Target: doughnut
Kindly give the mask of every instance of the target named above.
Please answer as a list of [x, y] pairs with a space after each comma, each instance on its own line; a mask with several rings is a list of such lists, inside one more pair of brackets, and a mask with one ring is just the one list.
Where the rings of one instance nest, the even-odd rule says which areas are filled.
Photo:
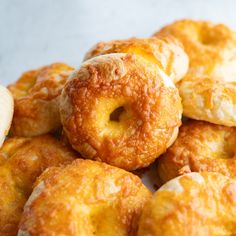
[[184, 51], [180, 42], [173, 37], [168, 36], [166, 37], [161, 37], [157, 38], [155, 37], [143, 39], [136, 38], [132, 38], [125, 40], [116, 40], [105, 42], [100, 42], [96, 44], [93, 48], [89, 50], [85, 56], [85, 61], [93, 57], [100, 55], [114, 53], [133, 53], [143, 57], [152, 62], [158, 65], [175, 83], [184, 77], [188, 70], [188, 66], [189, 60], [187, 55]]
[[236, 180], [220, 174], [211, 172], [203, 172], [201, 173], [193, 172], [171, 180], [165, 184], [155, 193], [150, 201], [149, 200], [142, 212], [137, 236], [191, 236], [207, 236], [230, 235], [236, 235]]
[[184, 48], [188, 55], [190, 60], [189, 70], [187, 74], [177, 85], [179, 89], [183, 104], [183, 112], [184, 116], [198, 120], [202, 120], [221, 125], [230, 126], [236, 126], [236, 116], [234, 115], [236, 111], [236, 98], [235, 94], [236, 88], [236, 33], [223, 24], [214, 24], [202, 21], [182, 20], [174, 23], [165, 27], [155, 34], [157, 37], [170, 35], [175, 37], [183, 43]]
[[57, 140], [51, 136], [46, 135], [30, 138], [20, 138], [16, 137], [10, 138], [5, 142], [0, 150], [0, 235], [8, 236], [17, 234], [18, 226], [24, 205], [32, 191], [32, 186], [37, 177], [48, 167], [72, 162], [78, 155], [74, 153], [74, 151], [63, 145]]
[[181, 122], [182, 106], [178, 91], [169, 77], [157, 66], [144, 58], [134, 54], [115, 53], [98, 56], [84, 62], [79, 69], [74, 72], [69, 79], [62, 92], [60, 100], [60, 109], [61, 119], [64, 131], [72, 147], [80, 153], [85, 158], [101, 161], [128, 170], [133, 170], [147, 166], [151, 163], [167, 149], [176, 139]]
[[185, 50], [189, 57], [189, 69], [188, 73], [198, 76], [203, 76], [201, 75], [209, 76], [215, 79], [219, 79], [228, 82], [234, 82], [236, 77], [236, 56], [235, 58], [236, 50], [236, 33], [226, 26], [222, 24], [214, 24], [210, 22], [205, 21], [187, 20], [180, 20], [166, 26], [159, 31], [154, 36], [158, 37], [173, 36], [177, 38], [183, 45]]
[[179, 175], [190, 172], [202, 172], [207, 171], [214, 172], [218, 172], [224, 175], [234, 178], [236, 177], [236, 128], [212, 124], [207, 122], [191, 120], [183, 124], [180, 129], [178, 137], [174, 143], [158, 161], [158, 173], [162, 181], [165, 182]]
[[6, 134], [7, 135], [11, 125], [13, 114], [14, 107], [14, 103], [13, 98], [10, 92], [4, 87], [0, 85], [0, 147], [1, 147], [5, 139]]
[[136, 236], [138, 220], [145, 203], [151, 198], [151, 194], [136, 175], [116, 167], [110, 166], [104, 163], [88, 160], [78, 159], [65, 167], [53, 167], [44, 172], [36, 182], [33, 192], [25, 205], [18, 232], [18, 236], [49, 235], [98, 236], [113, 236], [114, 234], [118, 236]]
[[12, 93], [14, 98], [15, 104], [13, 121], [11, 129], [11, 133], [15, 136], [31, 137], [48, 133], [57, 129], [61, 125], [58, 104], [59, 95], [67, 80], [68, 75], [72, 72], [73, 68], [63, 63], [55, 63], [44, 67], [26, 72], [13, 84], [7, 87]]

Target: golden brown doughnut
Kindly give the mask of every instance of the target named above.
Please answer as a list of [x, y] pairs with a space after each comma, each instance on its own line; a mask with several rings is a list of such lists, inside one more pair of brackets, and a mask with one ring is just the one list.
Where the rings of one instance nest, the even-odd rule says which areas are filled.
[[190, 66], [186, 77], [180, 81], [177, 85], [179, 89], [183, 104], [183, 114], [188, 117], [199, 120], [204, 120], [212, 123], [230, 126], [236, 126], [236, 116], [234, 115], [236, 111], [236, 98], [235, 94], [236, 88], [236, 33], [223, 24], [213, 24], [209, 22], [188, 20], [182, 20], [169, 25], [160, 30], [156, 35], [157, 37], [170, 35], [174, 36], [182, 42], [185, 50], [190, 58]]
[[4, 87], [0, 85], [0, 147], [1, 147], [10, 128], [12, 120], [14, 107], [14, 103], [13, 98], [10, 92]]
[[236, 128], [217, 125], [199, 121], [189, 121], [182, 125], [177, 139], [174, 143], [159, 160], [158, 165], [158, 173], [163, 182], [165, 182], [179, 175], [190, 172], [198, 172], [207, 171], [218, 172], [233, 178], [236, 178]]
[[173, 36], [177, 38], [183, 44], [184, 48], [188, 55], [190, 60], [189, 73], [197, 76], [201, 75], [213, 77], [215, 79], [220, 79], [224, 81], [230, 82], [234, 82], [236, 77], [236, 68], [235, 70], [236, 62], [236, 36], [234, 31], [233, 31], [225, 25], [221, 24], [214, 24], [210, 22], [205, 21], [187, 20], [180, 20], [166, 26], [159, 31], [154, 36], [160, 37], [167, 36]]
[[136, 235], [138, 220], [145, 203], [150, 199], [151, 194], [138, 177], [133, 174], [118, 168], [110, 166], [104, 163], [80, 159], [65, 167], [58, 167], [50, 168], [41, 175], [36, 184], [33, 192], [25, 205], [23, 214], [20, 225], [19, 236], [29, 236], [40, 235], [49, 236], [53, 235], [82, 236], [106, 236], [132, 236]]
[[193, 173], [195, 172], [175, 178], [164, 185], [155, 193], [153, 197], [146, 205], [142, 213], [137, 236], [203, 236], [236, 235], [236, 181], [218, 173], [207, 172], [199, 173]]
[[68, 75], [72, 72], [73, 68], [65, 64], [61, 63], [55, 63], [48, 66], [43, 67], [36, 70], [29, 71], [24, 73], [15, 84], [10, 85], [8, 88], [12, 93], [14, 98], [15, 104], [13, 121], [11, 131], [13, 135], [30, 137], [48, 133], [48, 132], [55, 131], [60, 125], [60, 118], [58, 104], [58, 100], [61, 90], [64, 86], [67, 80]]
[[165, 37], [161, 37], [157, 38], [153, 37], [144, 39], [132, 38], [125, 40], [116, 40], [105, 42], [100, 42], [91, 49], [88, 52], [85, 56], [85, 60], [86, 60], [99, 55], [114, 53], [133, 53], [143, 57], [152, 62], [158, 65], [168, 76], [172, 78], [175, 83], [182, 79], [187, 72], [188, 68], [188, 57], [182, 48], [182, 44], [177, 40], [174, 37], [169, 36]]
[[86, 158], [102, 161], [115, 166], [130, 170], [144, 167], [149, 165], [173, 143], [177, 136], [181, 120], [182, 107], [178, 91], [170, 79], [159, 67], [140, 56], [133, 54], [121, 54], [118, 53], [99, 56], [84, 62], [80, 68], [74, 72], [63, 90], [60, 102], [60, 108], [61, 118], [64, 130], [72, 146]]
[[37, 177], [48, 167], [53, 166], [58, 166], [62, 164], [70, 163], [77, 155], [69, 148], [63, 145], [51, 136], [47, 135], [31, 138], [18, 138], [16, 137], [8, 139], [0, 150], [0, 235], [9, 236], [16, 235], [20, 218], [23, 211], [23, 207], [32, 191], [32, 186]]

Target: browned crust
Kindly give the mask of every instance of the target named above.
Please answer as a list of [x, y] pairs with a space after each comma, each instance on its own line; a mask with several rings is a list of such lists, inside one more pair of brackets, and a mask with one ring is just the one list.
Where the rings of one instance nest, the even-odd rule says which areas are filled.
[[[74, 148], [81, 153], [84, 157], [105, 162], [128, 170], [132, 170], [147, 166], [166, 150], [170, 143], [174, 141], [178, 132], [178, 128], [181, 123], [181, 115], [182, 109], [179, 95], [177, 90], [169, 78], [154, 64], [136, 55], [126, 54], [110, 54], [94, 58], [84, 63], [79, 70], [74, 73], [62, 93], [60, 108], [62, 122], [65, 132]], [[111, 112], [121, 106], [125, 107], [125, 112], [120, 122], [115, 123], [110, 123], [109, 116]]]
[[20, 230], [31, 235], [57, 235], [61, 234], [66, 235], [91, 235], [102, 236], [104, 235], [111, 236], [115, 234], [121, 236], [131, 236], [136, 235], [138, 220], [145, 203], [151, 196], [151, 194], [138, 177], [133, 174], [107, 164], [88, 160], [75, 160], [72, 164], [65, 167], [57, 168], [51, 168], [42, 174], [37, 182], [33, 194], [38, 193], [34, 198], [32, 195], [26, 205], [20, 225]]
[[13, 121], [11, 129], [11, 133], [17, 136], [35, 136], [48, 133], [48, 132], [55, 131], [60, 125], [60, 120], [58, 108], [58, 97], [67, 80], [68, 76], [74, 68], [62, 63], [55, 63], [48, 66], [43, 67], [36, 70], [29, 71], [24, 73], [17, 82], [7, 87], [13, 95], [15, 104]]
[[235, 225], [236, 221], [236, 181], [218, 173], [203, 172], [201, 173], [191, 173], [172, 180], [164, 185], [156, 192], [151, 200], [147, 204], [143, 210], [139, 226], [138, 236], [145, 236], [149, 235], [156, 236], [162, 235], [163, 236], [182, 236], [231, 235], [235, 235], [236, 231]]
[[182, 79], [187, 72], [188, 68], [188, 57], [184, 51], [181, 44], [178, 40], [171, 36], [167, 36], [163, 37], [155, 37], [143, 39], [136, 38], [132, 38], [124, 40], [114, 40], [106, 42], [99, 42], [85, 54], [85, 61], [96, 56], [113, 53], [133, 53], [143, 57], [148, 60], [158, 65], [161, 69], [165, 71], [167, 75], [171, 77], [175, 83]]
[[18, 228], [17, 226], [23, 211], [23, 207], [32, 190], [32, 186], [37, 177], [47, 168], [51, 166], [57, 166], [69, 163], [78, 156], [69, 148], [63, 145], [51, 136], [47, 135], [31, 138], [11, 138], [6, 141], [0, 151], [0, 235], [10, 236], [11, 235], [16, 235]]
[[175, 142], [159, 160], [158, 168], [158, 172], [163, 182], [165, 182], [179, 175], [190, 172], [198, 172], [207, 171], [218, 172], [234, 178], [236, 177], [236, 144], [236, 128], [232, 128], [199, 121], [189, 121], [182, 125], [180, 129], [179, 135]]

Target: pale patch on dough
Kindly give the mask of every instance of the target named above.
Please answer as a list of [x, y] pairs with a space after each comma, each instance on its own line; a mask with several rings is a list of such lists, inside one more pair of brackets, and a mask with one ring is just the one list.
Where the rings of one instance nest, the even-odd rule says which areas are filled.
[[172, 80], [168, 75], [167, 77], [167, 74], [160, 69], [159, 68], [159, 72], [163, 80], [164, 85], [167, 87], [176, 88]]
[[204, 183], [205, 182], [204, 179], [201, 174], [196, 172], [194, 172], [187, 174], [189, 176], [196, 182], [200, 184]]
[[178, 176], [180, 177], [177, 177], [171, 180], [166, 183], [159, 189], [158, 190], [157, 192], [164, 191], [169, 191], [178, 193], [182, 193], [184, 189], [183, 188], [179, 181], [180, 178], [182, 178], [182, 176]]
[[30, 235], [27, 231], [19, 230], [17, 235], [20, 236], [30, 236]]
[[176, 139], [178, 135], [179, 128], [177, 127], [175, 127], [172, 133], [172, 135], [170, 139], [167, 144], [167, 148], [171, 146], [174, 142]]
[[39, 183], [35, 188], [27, 201], [24, 207], [24, 209], [30, 206], [35, 199], [42, 193], [45, 188], [45, 186], [44, 181], [43, 181]]

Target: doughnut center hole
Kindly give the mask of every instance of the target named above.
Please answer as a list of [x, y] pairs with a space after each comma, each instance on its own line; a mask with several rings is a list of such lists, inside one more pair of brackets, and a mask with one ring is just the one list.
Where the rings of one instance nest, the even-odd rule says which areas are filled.
[[121, 115], [125, 112], [125, 108], [122, 106], [121, 106], [117, 108], [110, 114], [110, 121], [119, 122], [120, 120]]

